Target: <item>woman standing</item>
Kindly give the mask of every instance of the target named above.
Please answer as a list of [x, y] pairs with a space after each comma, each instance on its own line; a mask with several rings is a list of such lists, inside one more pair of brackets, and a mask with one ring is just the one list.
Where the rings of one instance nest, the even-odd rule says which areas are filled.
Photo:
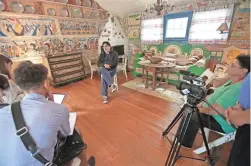
[[11, 67], [13, 63], [11, 60], [3, 55], [0, 54], [0, 75], [6, 77], [8, 79], [9, 83], [9, 88], [6, 90], [4, 90], [0, 89], [2, 95], [1, 96], [0, 102], [3, 104], [10, 104], [14, 102], [19, 101], [24, 97], [24, 92], [21, 90], [19, 88], [14, 82], [11, 78]]

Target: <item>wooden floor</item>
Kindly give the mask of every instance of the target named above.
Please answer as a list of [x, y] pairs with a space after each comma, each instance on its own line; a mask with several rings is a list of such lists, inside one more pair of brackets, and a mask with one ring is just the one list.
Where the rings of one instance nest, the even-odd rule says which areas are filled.
[[[103, 105], [100, 93], [100, 77], [96, 76], [93, 80], [88, 79], [65, 86], [56, 89], [52, 88], [53, 92], [59, 92], [66, 93], [67, 97], [64, 103], [71, 111], [78, 112], [77, 126], [81, 131], [88, 146], [87, 153], [96, 157], [97, 166], [164, 166], [166, 158], [170, 149], [170, 145], [167, 139], [162, 137], [162, 133], [166, 128], [174, 117], [179, 109], [177, 104], [170, 103], [164, 100], [135, 91], [129, 89], [122, 86], [119, 86], [119, 91], [115, 93], [111, 94], [109, 104]], [[180, 158], [176, 165], [183, 166], [192, 165], [201, 166], [208, 165], [204, 162]], [[224, 145], [222, 151], [224, 151], [221, 159], [226, 162], [229, 154], [230, 145]], [[182, 149], [182, 155], [197, 157], [202, 157], [206, 154], [199, 156], [195, 155], [192, 150]], [[126, 81], [122, 74], [119, 78], [119, 85], [120, 85]], [[197, 147], [203, 144], [199, 135], [196, 141]], [[217, 165], [223, 166], [227, 163], [222, 162], [218, 162]]]

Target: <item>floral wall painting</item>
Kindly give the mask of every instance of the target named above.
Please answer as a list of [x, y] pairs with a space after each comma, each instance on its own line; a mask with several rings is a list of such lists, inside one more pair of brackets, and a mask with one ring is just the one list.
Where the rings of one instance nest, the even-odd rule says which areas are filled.
[[0, 37], [6, 37], [25, 36], [48, 36], [55, 35], [57, 34], [57, 30], [55, 20], [51, 19], [35, 18], [22, 18], [12, 17], [10, 18], [1, 16], [0, 19]]
[[224, 48], [224, 52], [222, 60], [222, 64], [226, 64], [228, 65], [232, 63], [236, 58], [238, 55], [242, 54], [246, 55], [250, 54], [250, 53], [249, 49], [239, 49], [236, 47], [232, 46], [230, 47], [229, 47], [225, 49]]

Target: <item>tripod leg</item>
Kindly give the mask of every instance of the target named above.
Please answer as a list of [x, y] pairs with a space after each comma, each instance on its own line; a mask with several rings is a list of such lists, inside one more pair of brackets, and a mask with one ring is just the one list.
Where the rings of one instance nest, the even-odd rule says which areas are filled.
[[180, 124], [176, 134], [171, 148], [167, 159], [166, 162], [165, 166], [173, 166], [175, 163], [178, 157], [181, 145], [182, 142], [186, 133], [187, 128], [193, 113], [193, 112], [192, 108], [189, 108], [185, 113], [185, 115], [182, 120]]
[[215, 164], [211, 156], [211, 153], [208, 145], [208, 141], [207, 141], [205, 133], [203, 124], [200, 116], [199, 110], [200, 109], [196, 108], [195, 107], [196, 111], [200, 125], [200, 127], [202, 134], [203, 139], [206, 149], [209, 160], [209, 162], [211, 166], [215, 165]]
[[167, 135], [179, 120], [182, 116], [185, 106], [185, 104], [183, 107], [172, 121], [165, 131], [162, 133], [162, 137], [163, 136]]

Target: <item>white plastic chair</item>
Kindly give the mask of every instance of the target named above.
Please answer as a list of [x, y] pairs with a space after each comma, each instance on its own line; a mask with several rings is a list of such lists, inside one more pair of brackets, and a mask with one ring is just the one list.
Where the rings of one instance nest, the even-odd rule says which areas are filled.
[[122, 59], [122, 63], [119, 63], [116, 70], [118, 71], [116, 72], [124, 71], [122, 72], [126, 75], [125, 76], [127, 80], [127, 58], [124, 54], [123, 56], [119, 56], [119, 59]]
[[[207, 129], [209, 128], [204, 128], [205, 134], [208, 142], [208, 140], [210, 131], [216, 132], [217, 133], [223, 136], [218, 139], [212, 142], [208, 143], [209, 149], [212, 149], [212, 147], [216, 147], [222, 145], [226, 143], [234, 140], [235, 138], [236, 131], [233, 132], [228, 134], [217, 132], [213, 130]], [[197, 154], [200, 154], [206, 151], [206, 148], [203, 142], [203, 146], [194, 150], [193, 152]]]
[[[113, 77], [113, 85], [115, 85], [117, 92], [118, 90], [118, 85], [117, 72]], [[101, 75], [101, 82], [102, 80], [102, 73]]]
[[87, 59], [89, 65], [91, 70], [91, 80], [93, 78], [93, 74], [95, 71], [99, 71], [99, 69], [97, 65], [98, 64], [92, 64], [92, 60], [91, 59]]

